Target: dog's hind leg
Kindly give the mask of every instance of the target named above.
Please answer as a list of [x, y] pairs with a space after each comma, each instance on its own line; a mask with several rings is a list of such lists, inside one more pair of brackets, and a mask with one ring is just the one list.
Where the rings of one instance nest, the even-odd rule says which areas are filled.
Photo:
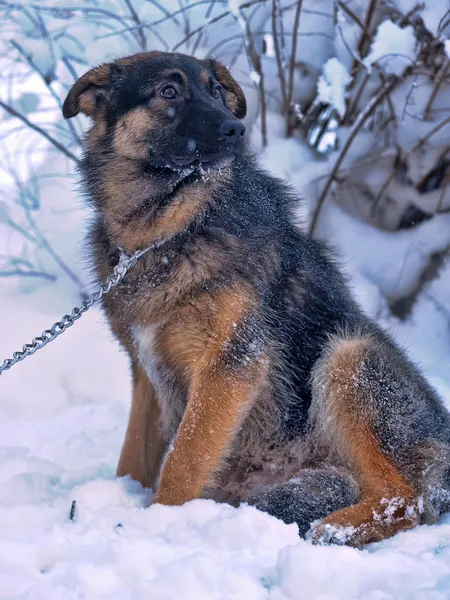
[[332, 468], [325, 468], [321, 469], [304, 469], [294, 478], [287, 482], [263, 488], [249, 498], [248, 503], [265, 512], [280, 519], [286, 523], [297, 523], [300, 537], [305, 537], [312, 523], [336, 511], [358, 502], [360, 494], [358, 485], [349, 472]]
[[[312, 537], [315, 542], [341, 542], [345, 531], [347, 544], [357, 546], [387, 538], [400, 531], [409, 529], [420, 523], [422, 506], [420, 496], [424, 489], [424, 465], [417, 460], [419, 450], [432, 442], [439, 446], [449, 435], [448, 419], [437, 397], [415, 368], [380, 332], [373, 335], [336, 338], [330, 342], [322, 358], [315, 367], [311, 413], [312, 422], [317, 432], [325, 437], [354, 475], [361, 490], [361, 496], [358, 503], [332, 513], [315, 526]], [[436, 462], [432, 456], [427, 468], [433, 469]]]
[[159, 404], [152, 385], [143, 369], [136, 362], [133, 366], [133, 392], [132, 403], [128, 426], [117, 470], [117, 476], [121, 477], [129, 475], [135, 480], [141, 483], [143, 487], [153, 487], [160, 470], [166, 446], [161, 429], [161, 417]]

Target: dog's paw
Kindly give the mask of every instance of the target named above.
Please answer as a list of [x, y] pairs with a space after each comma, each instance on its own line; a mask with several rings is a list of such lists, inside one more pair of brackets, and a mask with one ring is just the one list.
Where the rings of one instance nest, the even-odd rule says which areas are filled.
[[310, 528], [306, 535], [306, 539], [315, 545], [328, 545], [332, 544], [337, 545], [346, 545], [354, 539], [356, 531], [354, 527], [350, 526], [340, 526], [324, 523], [321, 521], [316, 521], [312, 523]]

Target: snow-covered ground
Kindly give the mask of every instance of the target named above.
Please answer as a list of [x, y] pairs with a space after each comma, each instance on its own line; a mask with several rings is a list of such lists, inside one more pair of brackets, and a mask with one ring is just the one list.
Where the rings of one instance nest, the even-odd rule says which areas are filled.
[[[445, 600], [450, 598], [450, 515], [443, 516], [437, 525], [418, 528], [361, 551], [342, 547], [316, 547], [299, 539], [294, 524], [289, 526], [247, 505], [237, 509], [200, 499], [181, 507], [147, 506], [151, 495], [129, 480], [116, 481], [114, 474], [124, 436], [130, 402], [130, 381], [127, 360], [112, 338], [100, 310], [94, 308], [58, 340], [0, 377], [0, 599], [34, 600], [97, 599], [214, 600]], [[450, 264], [426, 287], [405, 323], [391, 316], [386, 303], [409, 291], [432, 253], [450, 244], [450, 214], [442, 215], [412, 229], [394, 233], [380, 231], [356, 220], [330, 201], [326, 201], [317, 232], [333, 244], [351, 278], [354, 291], [365, 311], [388, 329], [418, 363], [450, 409]], [[49, 152], [48, 145], [25, 131], [8, 138], [7, 150], [22, 179], [35, 184], [34, 175], [39, 174], [40, 209], [33, 214], [43, 236], [84, 283], [90, 280], [83, 260], [83, 226], [88, 215], [77, 193], [73, 164]], [[46, 273], [57, 275], [56, 281], [30, 277], [0, 279], [0, 362], [80, 302], [77, 287], [60, 271], [50, 253], [36, 245], [34, 256], [26, 255]], [[283, 129], [276, 117], [269, 115], [269, 147], [261, 158], [268, 169], [290, 180], [304, 200], [298, 215], [305, 215], [335, 157], [320, 160], [295, 140], [283, 140], [275, 133]], [[303, 51], [324, 70], [322, 96], [343, 109], [345, 88], [335, 89], [347, 74], [332, 57], [324, 40], [318, 48], [316, 38], [310, 36]], [[5, 202], [0, 201], [1, 252], [20, 255], [24, 236], [8, 224], [6, 209], [15, 208], [10, 163], [0, 176]], [[108, 52], [127, 53], [114, 38], [88, 39], [92, 32], [83, 21], [75, 21], [91, 63], [102, 60]], [[34, 94], [43, 92], [36, 75], [23, 81], [23, 111], [52, 131], [60, 112], [33, 113]], [[383, 53], [383, 42], [392, 36], [397, 54], [391, 69], [399, 69], [408, 43], [410, 60], [415, 51], [410, 30], [405, 28], [403, 41], [389, 32], [376, 38], [371, 59]], [[436, 31], [447, 2], [429, 0], [424, 12], [430, 31]], [[35, 48], [42, 70], [47, 66], [37, 40], [28, 40], [27, 49]], [[310, 18], [318, 28], [319, 11], [302, 14], [302, 27], [308, 28]], [[140, 15], [157, 10], [156, 3], [142, 2]], [[405, 14], [416, 3], [411, 0], [396, 0]], [[410, 125], [402, 122], [404, 139], [416, 133]], [[27, 163], [30, 146], [44, 150]], [[68, 517], [74, 500], [76, 505], [73, 521]], [[61, 80], [69, 81], [59, 62]], [[179, 6], [174, 0], [166, 1], [173, 8]], [[323, 11], [331, 3], [321, 0]], [[10, 119], [1, 126], [13, 127]], [[175, 27], [169, 20], [162, 27]], [[323, 12], [323, 22], [332, 27]], [[48, 107], [41, 98], [40, 109]]]

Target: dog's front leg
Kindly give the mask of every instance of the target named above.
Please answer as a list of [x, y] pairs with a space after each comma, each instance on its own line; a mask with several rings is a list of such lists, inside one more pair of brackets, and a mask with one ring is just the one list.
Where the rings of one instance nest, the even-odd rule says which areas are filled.
[[137, 362], [133, 362], [133, 394], [128, 426], [117, 470], [117, 476], [122, 477], [129, 475], [144, 487], [153, 487], [160, 471], [165, 450], [167, 445], [162, 432], [160, 407], [153, 387], [143, 369]]
[[197, 373], [193, 379], [188, 404], [174, 442], [173, 449], [168, 455], [163, 467], [159, 487], [154, 502], [169, 505], [180, 505], [198, 497], [233, 441], [235, 435], [254, 398], [265, 372], [265, 363], [261, 360], [235, 372], [231, 372], [224, 367], [214, 366], [202, 373]]

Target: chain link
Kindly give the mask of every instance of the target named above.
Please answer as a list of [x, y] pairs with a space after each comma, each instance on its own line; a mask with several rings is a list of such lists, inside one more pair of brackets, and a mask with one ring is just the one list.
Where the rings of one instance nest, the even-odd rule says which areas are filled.
[[17, 351], [13, 353], [13, 358], [9, 358], [5, 359], [0, 367], [0, 375], [5, 371], [9, 369], [17, 363], [32, 355], [62, 334], [70, 327], [86, 312], [96, 303], [121, 282], [129, 270], [133, 268], [141, 257], [149, 251], [161, 246], [165, 240], [157, 242], [142, 250], [137, 251], [131, 256], [126, 255], [124, 251], [121, 251], [119, 262], [114, 269], [112, 274], [92, 292], [88, 298], [83, 300], [81, 304], [73, 309], [70, 315], [66, 314], [58, 321], [53, 324], [50, 329], [44, 330], [41, 335], [32, 339], [31, 343], [24, 345], [21, 351]]

